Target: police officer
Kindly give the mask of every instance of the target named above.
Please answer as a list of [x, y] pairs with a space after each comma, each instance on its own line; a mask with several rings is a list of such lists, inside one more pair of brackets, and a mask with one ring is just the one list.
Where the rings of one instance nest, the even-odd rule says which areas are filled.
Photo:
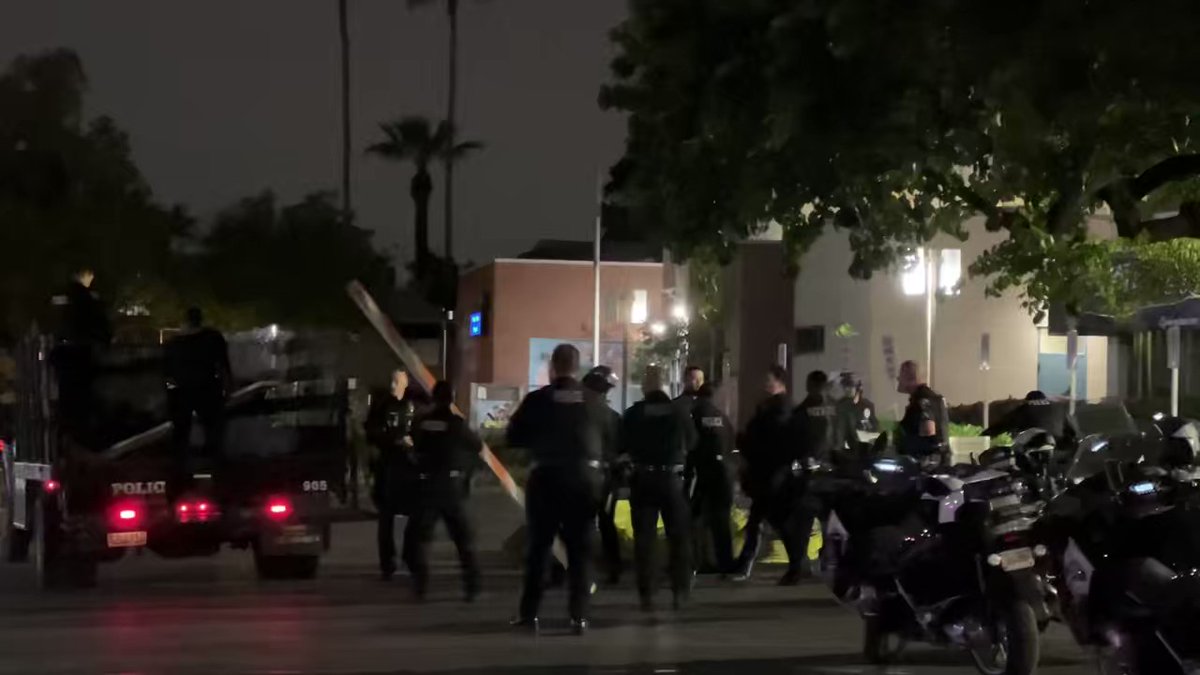
[[689, 511], [683, 473], [690, 453], [696, 442], [694, 423], [687, 410], [671, 400], [664, 391], [661, 371], [655, 365], [647, 368], [642, 381], [644, 399], [636, 403], [625, 413], [621, 440], [634, 465], [631, 483], [631, 505], [639, 597], [643, 611], [652, 611], [655, 585], [654, 549], [657, 543], [657, 523], [661, 514], [668, 542], [674, 605], [677, 609], [687, 601], [693, 574], [690, 560]]
[[[412, 500], [418, 484], [415, 458], [412, 454], [413, 440], [411, 435], [419, 398], [409, 390], [409, 379], [406, 371], [397, 369], [393, 373], [390, 391], [377, 398], [373, 403], [364, 426], [367, 438], [379, 451], [374, 463], [374, 483], [373, 496], [378, 513], [377, 542], [381, 576], [385, 581], [390, 579], [396, 571], [394, 525], [396, 516], [410, 513]], [[411, 544], [410, 526], [406, 526], [404, 550], [408, 550]]]
[[582, 635], [587, 629], [591, 585], [590, 570], [590, 538], [602, 481], [601, 462], [605, 445], [612, 442], [611, 415], [606, 405], [597, 397], [590, 394], [575, 377], [581, 365], [578, 349], [568, 344], [559, 344], [551, 355], [550, 366], [552, 379], [550, 384], [527, 395], [510, 420], [506, 438], [510, 446], [529, 450], [534, 460], [525, 491], [528, 545], [523, 590], [515, 626], [536, 631], [546, 565], [555, 536], [561, 534], [567, 555], [569, 608], [572, 632]]
[[765, 380], [766, 399], [757, 407], [754, 415], [748, 423], [739, 442], [739, 449], [747, 465], [743, 487], [753, 501], [745, 530], [745, 538], [734, 581], [748, 581], [761, 544], [761, 525], [764, 520], [768, 521], [784, 543], [789, 559], [789, 569], [780, 582], [791, 583], [800, 576], [802, 562], [807, 553], [804, 545], [809, 533], [810, 523], [804, 523], [802, 529], [793, 516], [793, 464], [796, 460], [797, 441], [792, 402], [787, 390], [788, 372], [780, 366], [771, 366]]
[[993, 437], [1005, 432], [1016, 433], [1035, 428], [1044, 430], [1054, 437], [1056, 444], [1059, 448], [1070, 448], [1078, 436], [1078, 430], [1065, 402], [1051, 401], [1039, 389], [1028, 392], [1023, 403], [983, 432], [984, 436]]
[[57, 343], [51, 354], [51, 362], [55, 369], [59, 393], [58, 410], [62, 427], [78, 441], [85, 444], [90, 440], [89, 434], [92, 403], [92, 390], [95, 378], [97, 352], [111, 341], [112, 331], [103, 305], [92, 287], [96, 275], [91, 269], [83, 268], [73, 275], [64, 292], [51, 299], [60, 312], [56, 335]]
[[181, 333], [167, 342], [164, 348], [164, 362], [168, 404], [173, 430], [173, 443], [179, 458], [188, 456], [193, 414], [200, 420], [204, 433], [204, 455], [210, 459], [219, 457], [224, 435], [226, 397], [232, 385], [232, 374], [226, 341], [220, 332], [204, 325], [202, 311], [195, 306], [187, 310], [185, 327]]
[[807, 545], [816, 513], [804, 494], [806, 486], [803, 470], [812, 461], [832, 461], [836, 449], [844, 445], [836, 421], [836, 405], [828, 395], [829, 383], [827, 373], [817, 370], [809, 373], [806, 378], [806, 396], [792, 413], [797, 445], [793, 468], [792, 493], [783, 498], [791, 502], [789, 507], [782, 504], [777, 508], [789, 508], [793, 510], [796, 530], [796, 542], [802, 546], [804, 557], [792, 563], [792, 555], [789, 551], [789, 569], [780, 581], [780, 585], [794, 585], [810, 571], [803, 561], [807, 556]]
[[427, 548], [438, 520], [442, 520], [457, 549], [462, 570], [465, 596], [469, 603], [479, 594], [480, 574], [476, 556], [474, 531], [467, 512], [467, 488], [472, 470], [482, 449], [481, 439], [469, 429], [464, 419], [452, 411], [453, 391], [449, 382], [439, 381], [433, 386], [433, 409], [417, 418], [412, 435], [416, 467], [419, 473], [420, 485], [412, 519], [406, 530], [406, 538], [412, 544], [404, 551], [405, 561], [413, 577], [414, 589], [418, 598], [424, 598], [428, 584]]
[[[621, 415], [609, 407], [610, 418], [609, 423], [614, 431], [608, 435], [611, 441], [604, 447], [603, 458], [604, 483], [598, 508], [598, 524], [608, 583], [615, 585], [619, 582], [623, 565], [621, 559], [620, 542], [615, 523], [615, 515], [618, 492], [626, 480], [624, 463], [619, 460], [620, 450], [616, 432], [621, 424]], [[610, 390], [617, 386], [619, 379], [610, 367], [601, 365], [594, 368], [584, 376], [582, 383], [608, 406], [607, 397]]]
[[683, 391], [676, 400], [683, 402], [694, 403], [698, 397], [700, 388], [704, 385], [706, 377], [703, 369], [698, 366], [690, 365], [685, 370], [684, 374]]
[[729, 419], [713, 402], [714, 388], [705, 382], [698, 389], [692, 415], [698, 434], [698, 442], [690, 458], [687, 474], [694, 485], [692, 493], [692, 512], [697, 520], [708, 528], [711, 535], [718, 573], [724, 575], [734, 573], [730, 516], [733, 500], [733, 484], [724, 460], [733, 450], [733, 428]]
[[838, 453], [845, 449], [853, 456], [859, 456], [859, 432], [870, 433], [879, 433], [879, 426], [874, 404], [864, 396], [862, 381], [851, 373], [842, 373], [839, 379], [843, 395], [837, 402], [836, 413], [839, 440]]
[[943, 452], [948, 436], [945, 405], [943, 397], [925, 384], [917, 362], [909, 360], [901, 364], [898, 379], [899, 384], [898, 391], [909, 395], [909, 401], [899, 425], [900, 436], [897, 443], [897, 449], [900, 453], [922, 459], [931, 457]]

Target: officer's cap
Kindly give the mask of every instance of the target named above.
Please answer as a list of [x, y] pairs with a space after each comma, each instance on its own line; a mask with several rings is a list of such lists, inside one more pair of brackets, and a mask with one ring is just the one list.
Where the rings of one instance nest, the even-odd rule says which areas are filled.
[[619, 382], [619, 378], [611, 368], [602, 364], [591, 369], [584, 377], [582, 383], [588, 388], [601, 393], [604, 393], [617, 386]]

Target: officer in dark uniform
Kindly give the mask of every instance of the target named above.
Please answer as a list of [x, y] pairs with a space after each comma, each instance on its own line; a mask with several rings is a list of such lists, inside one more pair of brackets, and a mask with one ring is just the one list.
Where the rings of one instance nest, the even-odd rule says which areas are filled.
[[924, 383], [918, 365], [912, 360], [901, 363], [898, 390], [911, 396], [899, 425], [899, 437], [897, 441], [897, 449], [900, 453], [921, 459], [928, 458], [943, 452], [948, 441], [948, 431], [944, 398]]
[[[396, 571], [394, 527], [396, 515], [408, 515], [419, 484], [415, 458], [412, 454], [413, 440], [411, 434], [419, 399], [409, 388], [409, 380], [406, 371], [396, 369], [393, 373], [391, 391], [378, 397], [373, 403], [365, 424], [366, 438], [378, 449], [378, 456], [374, 462], [374, 482], [373, 497], [378, 512], [377, 539], [381, 577], [388, 581]], [[406, 526], [403, 549], [407, 552], [411, 545], [411, 527]]]
[[[613, 430], [609, 435], [611, 442], [604, 447], [603, 458], [604, 483], [598, 510], [598, 525], [609, 584], [619, 583], [623, 565], [621, 559], [620, 542], [615, 522], [615, 514], [619, 490], [627, 480], [625, 464], [619, 460], [620, 448], [617, 440], [622, 416], [610, 408], [610, 425]], [[618, 384], [619, 379], [610, 367], [601, 365], [594, 368], [583, 378], [583, 385], [598, 396], [607, 405], [607, 393]]]
[[827, 373], [817, 370], [809, 373], [806, 378], [806, 398], [794, 409], [793, 420], [797, 445], [793, 468], [792, 493], [789, 497], [794, 514], [797, 543], [801, 544], [804, 557], [794, 561], [789, 552], [789, 569], [780, 581], [780, 585], [794, 585], [809, 574], [809, 569], [804, 562], [807, 556], [807, 543], [811, 534], [811, 526], [816, 514], [805, 497], [806, 481], [803, 473], [811, 461], [832, 461], [836, 449], [844, 446], [837, 424], [835, 402], [828, 396], [829, 384]]
[[842, 397], [836, 404], [838, 433], [840, 443], [835, 452], [835, 460], [843, 450], [847, 450], [853, 456], [858, 456], [860, 447], [859, 432], [870, 433], [879, 433], [879, 425], [874, 404], [864, 396], [862, 381], [850, 373], [842, 373], [839, 379], [842, 390]]
[[793, 500], [793, 465], [797, 458], [796, 426], [793, 419], [793, 407], [787, 388], [788, 372], [780, 366], [772, 366], [766, 377], [765, 389], [768, 396], [758, 407], [739, 440], [739, 449], [747, 465], [743, 486], [753, 501], [745, 530], [745, 538], [738, 564], [739, 571], [734, 581], [748, 581], [761, 544], [761, 525], [764, 520], [768, 521], [784, 543], [791, 565], [795, 565], [781, 581], [789, 582], [800, 574], [799, 567], [807, 553], [804, 544], [809, 534], [810, 523], [803, 524], [803, 530], [794, 517]]
[[179, 457], [184, 458], [189, 454], [193, 412], [199, 420], [204, 432], [204, 455], [209, 459], [219, 458], [224, 434], [226, 397], [232, 385], [232, 374], [226, 340], [219, 331], [204, 326], [202, 311], [194, 307], [187, 310], [186, 324], [182, 333], [168, 341], [164, 348], [164, 362], [168, 404], [173, 430], [173, 443]]
[[660, 514], [665, 528], [670, 554], [671, 581], [676, 609], [685, 603], [690, 590], [693, 573], [690, 561], [689, 510], [684, 481], [684, 470], [697, 436], [693, 420], [685, 408], [672, 401], [664, 391], [661, 371], [652, 365], [644, 373], [642, 383], [644, 399], [636, 403], [625, 413], [622, 431], [622, 442], [633, 463], [633, 475], [631, 481], [631, 507], [639, 597], [644, 611], [652, 610], [655, 585], [654, 550], [657, 544], [657, 525]]
[[552, 353], [550, 365], [552, 377], [550, 384], [527, 395], [511, 418], [507, 431], [509, 446], [530, 450], [533, 462], [526, 489], [526, 511], [528, 544], [523, 591], [515, 626], [536, 631], [546, 565], [556, 535], [561, 535], [567, 554], [569, 607], [572, 631], [582, 635], [588, 628], [588, 605], [590, 598], [590, 540], [602, 483], [601, 462], [605, 445], [612, 442], [611, 414], [607, 406], [575, 379], [580, 367], [579, 351], [569, 344], [560, 344]]
[[474, 531], [467, 510], [468, 481], [482, 449], [481, 439], [468, 428], [466, 421], [452, 410], [453, 390], [447, 381], [438, 381], [432, 391], [433, 407], [429, 412], [420, 416], [415, 423], [412, 436], [416, 467], [419, 473], [420, 485], [412, 519], [406, 531], [406, 538], [412, 545], [404, 551], [405, 561], [413, 577], [414, 589], [419, 599], [424, 597], [428, 586], [427, 548], [438, 520], [442, 520], [457, 549], [462, 570], [465, 596], [469, 603], [479, 595], [480, 573], [476, 556]]
[[1023, 403], [983, 432], [984, 436], [993, 437], [1006, 432], [1015, 434], [1028, 429], [1042, 429], [1054, 437], [1058, 448], [1071, 448], [1079, 435], [1074, 419], [1070, 416], [1067, 402], [1050, 401], [1042, 391], [1034, 390], [1027, 394]]
[[693, 486], [691, 504], [694, 517], [707, 527], [711, 535], [718, 573], [724, 575], [733, 573], [734, 569], [730, 515], [733, 501], [733, 484], [724, 459], [733, 451], [734, 431], [730, 420], [713, 402], [714, 391], [711, 384], [703, 384], [698, 390], [692, 416], [698, 435], [697, 445], [690, 458], [687, 474]]
[[62, 428], [81, 443], [88, 444], [92, 406], [92, 391], [95, 378], [97, 352], [110, 343], [112, 332], [103, 304], [92, 288], [95, 276], [91, 269], [84, 268], [74, 275], [63, 293], [51, 298], [60, 313], [56, 334], [57, 341], [50, 358], [55, 370], [58, 386], [58, 411]]
[[683, 402], [694, 403], [698, 397], [700, 388], [705, 384], [705, 373], [701, 367], [693, 365], [689, 365], [684, 372], [684, 388], [681, 394], [676, 400]]

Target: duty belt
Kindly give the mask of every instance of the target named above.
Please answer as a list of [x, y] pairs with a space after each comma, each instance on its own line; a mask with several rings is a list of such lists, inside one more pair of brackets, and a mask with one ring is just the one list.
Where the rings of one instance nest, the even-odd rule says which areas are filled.
[[639, 471], [643, 471], [651, 473], [682, 473], [685, 467], [681, 464], [663, 465], [636, 464], [635, 469]]

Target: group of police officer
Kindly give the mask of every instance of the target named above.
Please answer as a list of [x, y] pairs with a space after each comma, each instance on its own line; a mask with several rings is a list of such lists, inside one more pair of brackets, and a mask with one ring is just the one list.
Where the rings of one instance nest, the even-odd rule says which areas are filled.
[[[787, 393], [787, 371], [773, 367], [766, 377], [767, 395], [736, 444], [733, 426], [713, 401], [713, 390], [698, 367], [686, 370], [684, 394], [672, 400], [666, 392], [661, 371], [651, 366], [642, 377], [643, 398], [621, 415], [610, 409], [605, 397], [618, 382], [610, 368], [599, 366], [577, 381], [580, 358], [576, 348], [563, 344], [551, 354], [551, 384], [528, 395], [509, 422], [508, 443], [531, 451], [533, 464], [527, 488], [528, 544], [522, 600], [514, 625], [536, 631], [546, 568], [554, 539], [560, 536], [566, 549], [570, 623], [575, 633], [587, 631], [590, 589], [590, 534], [597, 517], [610, 581], [618, 580], [622, 568], [614, 520], [616, 493], [623, 484], [628, 484], [639, 598], [643, 611], [655, 610], [657, 525], [661, 516], [667, 540], [673, 607], [686, 605], [697, 568], [693, 563], [692, 526], [696, 520], [711, 536], [717, 572], [736, 581], [748, 579], [760, 546], [762, 521], [767, 521], [784, 541], [791, 563], [780, 584], [796, 584], [805, 572], [806, 547], [813, 516], [803, 508], [803, 465], [808, 458], [827, 457], [848, 442], [842, 431], [874, 428], [873, 410], [859, 387], [850, 386], [842, 402], [830, 398], [828, 376], [816, 371], [808, 377], [808, 396], [796, 407]], [[730, 516], [734, 496], [729, 457], [739, 450], [744, 459], [743, 488], [753, 501], [741, 558], [734, 560]]]
[[[588, 629], [592, 532], [598, 522], [609, 581], [618, 582], [622, 568], [614, 514], [619, 489], [628, 485], [634, 539], [636, 583], [642, 610], [655, 610], [657, 525], [661, 516], [667, 540], [674, 609], [687, 603], [698, 566], [693, 564], [692, 533], [695, 522], [710, 534], [717, 573], [738, 582], [749, 578], [760, 549], [764, 520], [779, 535], [790, 565], [778, 583], [792, 586], [806, 575], [807, 544], [815, 514], [805, 498], [805, 471], [813, 461], [840, 461], [845, 454], [863, 450], [858, 433], [879, 431], [873, 406], [863, 395], [861, 382], [847, 373], [840, 378], [842, 396], [834, 399], [828, 375], [820, 370], [807, 374], [804, 398], [795, 406], [787, 390], [788, 372], [781, 367], [770, 367], [765, 378], [765, 396], [737, 440], [730, 421], [713, 401], [714, 392], [699, 367], [686, 370], [684, 394], [673, 400], [666, 392], [661, 371], [651, 366], [642, 377], [643, 398], [621, 415], [610, 408], [606, 395], [619, 383], [611, 369], [600, 365], [577, 380], [581, 356], [575, 347], [563, 343], [551, 354], [551, 383], [527, 395], [508, 422], [508, 444], [530, 451], [532, 463], [526, 489], [527, 546], [522, 594], [515, 626], [535, 632], [539, 627], [539, 612], [554, 541], [560, 538], [565, 550], [571, 629], [579, 635]], [[443, 520], [459, 551], [467, 599], [474, 599], [480, 587], [472, 528], [465, 507], [469, 477], [482, 443], [453, 410], [450, 384], [438, 382], [429, 407], [410, 389], [404, 371], [396, 371], [391, 394], [374, 405], [366, 426], [371, 440], [382, 450], [376, 468], [381, 573], [388, 579], [396, 571], [392, 524], [396, 513], [410, 513], [401, 556], [411, 571], [417, 595], [423, 598], [428, 582], [426, 548], [437, 520]], [[921, 455], [945, 436], [938, 395], [922, 383], [915, 362], [901, 366], [900, 388], [911, 396], [901, 426], [904, 452]], [[742, 489], [752, 501], [740, 557], [734, 560], [730, 516], [734, 493], [730, 459], [739, 453]], [[1019, 415], [1037, 414], [1042, 409], [1032, 400]]]

